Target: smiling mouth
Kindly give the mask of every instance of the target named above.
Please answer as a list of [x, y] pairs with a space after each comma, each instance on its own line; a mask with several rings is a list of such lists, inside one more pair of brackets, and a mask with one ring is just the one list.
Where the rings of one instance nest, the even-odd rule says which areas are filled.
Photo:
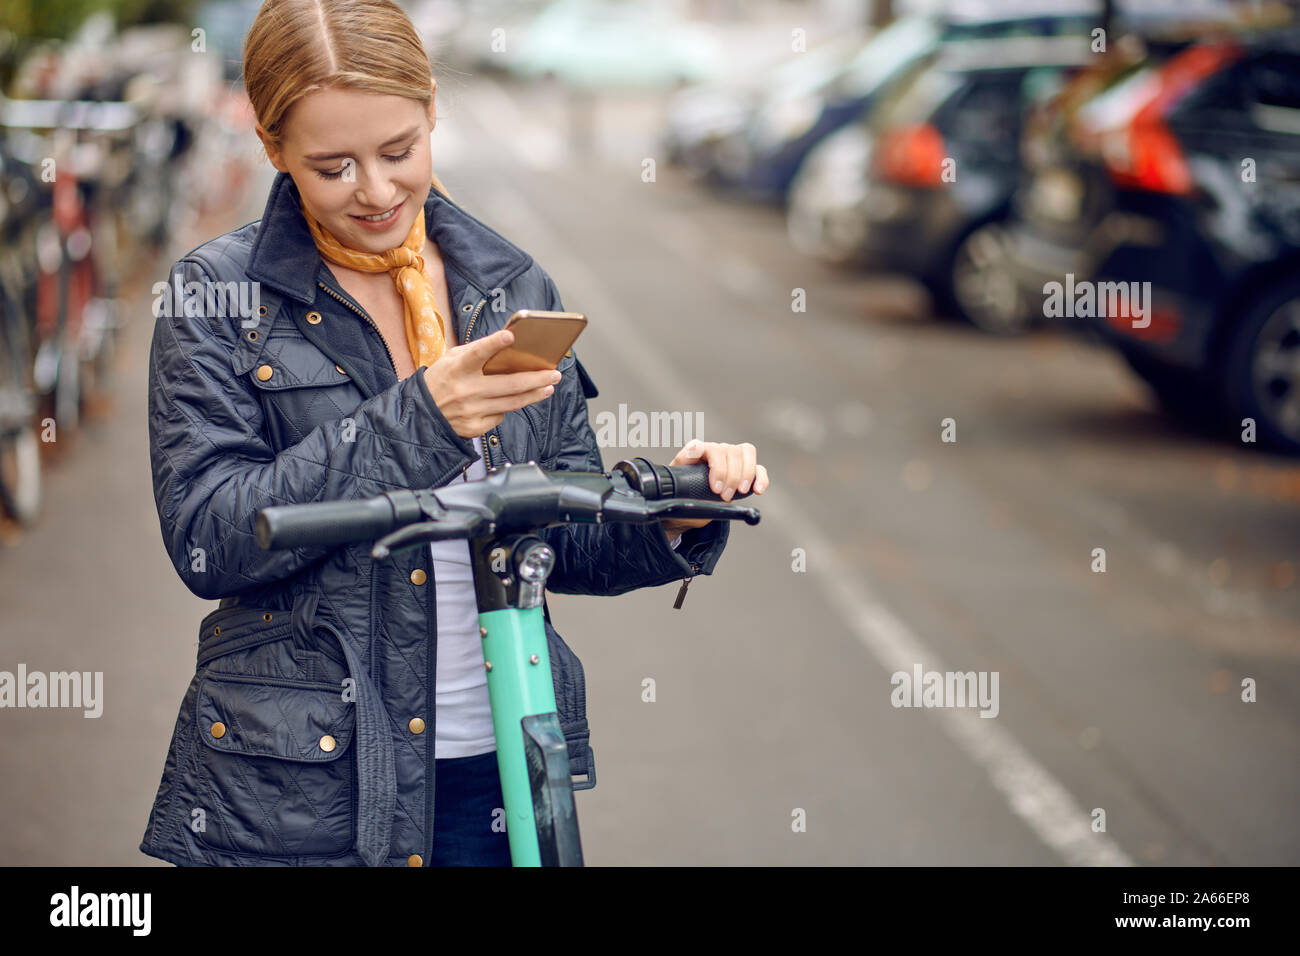
[[402, 204], [400, 203], [383, 213], [374, 215], [360, 216], [352, 216], [360, 221], [372, 223], [383, 223], [391, 220], [395, 218]]

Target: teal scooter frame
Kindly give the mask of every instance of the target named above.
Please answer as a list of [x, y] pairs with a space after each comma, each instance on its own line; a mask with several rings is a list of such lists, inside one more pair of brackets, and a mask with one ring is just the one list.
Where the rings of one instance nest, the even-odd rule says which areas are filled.
[[567, 746], [559, 723], [543, 613], [545, 583], [554, 565], [554, 553], [537, 531], [562, 524], [620, 522], [646, 525], [667, 518], [739, 519], [754, 526], [760, 514], [752, 507], [722, 501], [708, 488], [707, 465], [661, 466], [639, 458], [618, 463], [609, 474], [542, 470], [533, 462], [493, 469], [482, 479], [428, 490], [392, 492], [362, 501], [323, 502], [265, 508], [257, 516], [257, 537], [263, 549], [339, 545], [373, 540], [372, 557], [382, 561], [395, 552], [441, 540], [464, 537], [469, 543], [510, 852], [513, 866], [582, 866], [583, 858]]

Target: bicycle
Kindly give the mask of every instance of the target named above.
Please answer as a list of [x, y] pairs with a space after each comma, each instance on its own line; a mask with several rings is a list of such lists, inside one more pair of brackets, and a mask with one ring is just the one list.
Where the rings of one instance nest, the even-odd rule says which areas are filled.
[[546, 579], [554, 565], [554, 553], [536, 532], [562, 524], [618, 522], [648, 524], [667, 518], [739, 519], [756, 526], [761, 516], [755, 508], [722, 501], [709, 489], [707, 464], [663, 466], [638, 458], [617, 463], [610, 472], [543, 471], [534, 461], [493, 469], [482, 479], [438, 488], [389, 492], [366, 500], [322, 502], [264, 508], [256, 516], [256, 535], [264, 550], [311, 546], [337, 546], [373, 540], [372, 557], [382, 561], [395, 552], [451, 538], [468, 538], [512, 866], [582, 866], [583, 860], [566, 743], [559, 724], [542, 610]]
[[36, 427], [36, 393], [33, 377], [32, 317], [36, 286], [30, 276], [35, 272], [34, 225], [39, 206], [38, 181], [28, 166], [13, 154], [0, 128], [0, 180], [6, 187], [0, 194], [0, 512], [21, 526], [31, 526], [40, 512], [42, 495], [41, 456]]

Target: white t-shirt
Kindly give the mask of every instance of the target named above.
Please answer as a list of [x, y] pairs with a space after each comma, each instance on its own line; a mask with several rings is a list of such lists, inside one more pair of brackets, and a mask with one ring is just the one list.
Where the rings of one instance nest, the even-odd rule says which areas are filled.
[[[494, 751], [495, 744], [468, 543], [463, 538], [431, 543], [436, 591], [437, 636], [435, 744], [435, 759], [472, 756]], [[479, 457], [466, 471], [463, 480], [475, 480], [486, 476], [480, 437], [475, 437], [472, 442]]]
[[[435, 702], [435, 759], [473, 756], [496, 750], [468, 543], [463, 538], [431, 543], [436, 591], [437, 647]], [[468, 469], [461, 480], [475, 480], [486, 476], [481, 438], [473, 437], [474, 448], [479, 457]], [[680, 544], [680, 535], [669, 541], [674, 550]]]

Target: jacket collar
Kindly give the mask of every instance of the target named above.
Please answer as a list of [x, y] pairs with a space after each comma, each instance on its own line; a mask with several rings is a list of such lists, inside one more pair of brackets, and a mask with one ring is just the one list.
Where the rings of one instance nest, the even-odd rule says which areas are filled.
[[[314, 303], [324, 264], [300, 210], [297, 187], [288, 174], [277, 172], [249, 258], [248, 276], [306, 304]], [[465, 212], [432, 186], [425, 202], [426, 232], [444, 257], [484, 296], [506, 284], [533, 265], [532, 257]]]

